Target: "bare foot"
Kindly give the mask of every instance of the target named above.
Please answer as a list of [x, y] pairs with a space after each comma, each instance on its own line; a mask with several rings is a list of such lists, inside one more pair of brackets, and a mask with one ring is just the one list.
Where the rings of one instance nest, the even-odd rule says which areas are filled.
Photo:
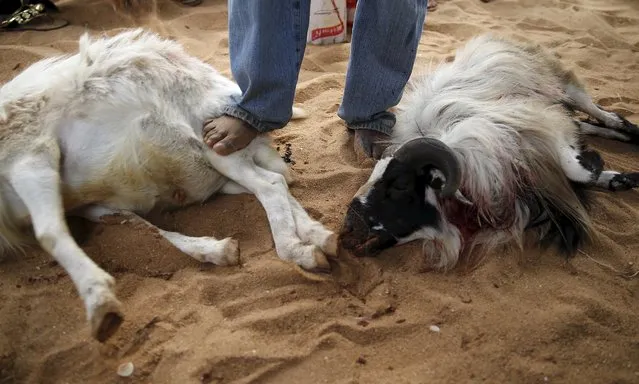
[[427, 10], [430, 11], [434, 11], [436, 9], [438, 5], [438, 1], [436, 0], [430, 0], [428, 1]]
[[203, 141], [219, 155], [225, 156], [244, 148], [249, 145], [252, 140], [258, 135], [258, 131], [240, 119], [224, 115], [218, 118], [211, 120], [205, 122], [203, 129]]
[[359, 156], [364, 155], [367, 157], [371, 157], [377, 160], [381, 158], [383, 152], [387, 145], [385, 142], [391, 138], [387, 135], [377, 131], [363, 129], [354, 130], [354, 150]]

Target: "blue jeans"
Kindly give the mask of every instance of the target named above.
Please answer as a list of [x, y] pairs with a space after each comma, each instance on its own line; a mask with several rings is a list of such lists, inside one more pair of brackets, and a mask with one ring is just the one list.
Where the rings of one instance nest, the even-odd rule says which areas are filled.
[[[310, 0], [229, 0], [229, 42], [232, 75], [243, 92], [236, 105], [226, 107], [224, 113], [243, 120], [262, 133], [283, 127], [289, 122], [299, 73], [305, 49], [310, 13]], [[351, 41], [351, 52], [346, 77], [344, 96], [337, 115], [345, 121], [349, 129], [368, 129], [390, 134], [395, 123], [395, 116], [386, 110], [398, 104], [412, 71], [425, 19], [428, 0], [359, 0], [356, 11]]]

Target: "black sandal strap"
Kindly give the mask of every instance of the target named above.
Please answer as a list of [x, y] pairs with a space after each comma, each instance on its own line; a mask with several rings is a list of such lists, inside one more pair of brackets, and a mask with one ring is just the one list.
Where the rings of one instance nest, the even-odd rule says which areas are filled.
[[[26, 30], [47, 31], [61, 28], [66, 26], [70, 23], [65, 20], [52, 19], [47, 13], [48, 10], [54, 12], [58, 11], [57, 7], [50, 0], [40, 0], [41, 2], [29, 4], [29, 0], [20, 0], [20, 6], [11, 15], [0, 15], [0, 31], [22, 31]], [[48, 24], [39, 21], [49, 20]]]
[[7, 28], [13, 25], [23, 25], [28, 23], [34, 19], [43, 16], [45, 13], [45, 6], [39, 3], [31, 5], [23, 3], [21, 7], [19, 8], [5, 19], [0, 22], [0, 28]]

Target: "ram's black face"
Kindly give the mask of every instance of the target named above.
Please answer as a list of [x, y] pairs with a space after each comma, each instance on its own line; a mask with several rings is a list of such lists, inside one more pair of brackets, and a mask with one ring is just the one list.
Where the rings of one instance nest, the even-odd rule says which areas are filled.
[[436, 206], [429, 202], [426, 196], [427, 190], [434, 190], [429, 186], [433, 180], [429, 169], [415, 169], [390, 157], [380, 161], [376, 166], [367, 184], [362, 187], [349, 206], [340, 237], [341, 246], [359, 256], [374, 256], [383, 250], [391, 247], [399, 242], [414, 237], [415, 233], [427, 227], [437, 227], [439, 220], [439, 213]]

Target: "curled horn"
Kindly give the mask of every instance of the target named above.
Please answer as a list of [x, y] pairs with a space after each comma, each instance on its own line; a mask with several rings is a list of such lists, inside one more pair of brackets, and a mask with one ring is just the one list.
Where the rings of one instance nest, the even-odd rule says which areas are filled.
[[430, 165], [439, 170], [447, 180], [441, 192], [442, 197], [454, 197], [461, 183], [461, 168], [458, 159], [450, 148], [438, 139], [421, 137], [407, 142], [397, 149], [393, 155], [394, 158], [404, 163], [420, 168]]

